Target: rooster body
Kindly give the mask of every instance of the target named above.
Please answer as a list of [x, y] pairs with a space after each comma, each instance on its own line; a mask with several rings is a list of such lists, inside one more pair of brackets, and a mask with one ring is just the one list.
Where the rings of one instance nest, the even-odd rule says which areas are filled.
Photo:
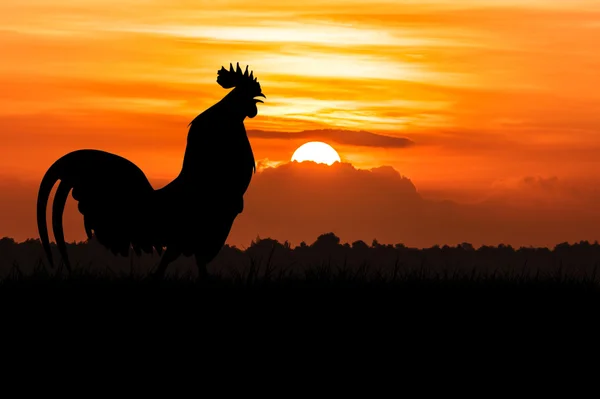
[[154, 276], [163, 276], [169, 263], [181, 256], [195, 256], [201, 278], [207, 275], [206, 266], [219, 252], [225, 243], [235, 219], [243, 210], [243, 198], [255, 170], [255, 161], [243, 122], [246, 117], [254, 117], [257, 113], [256, 103], [261, 101], [253, 97], [263, 96], [258, 81], [247, 70], [243, 74], [238, 63], [236, 71], [230, 64], [230, 70], [220, 69], [217, 81], [224, 88], [236, 87], [221, 100], [191, 121], [181, 173], [165, 187], [154, 189], [141, 169], [127, 159], [104, 151], [89, 149], [78, 150], [64, 155], [49, 168], [40, 184], [37, 207], [38, 230], [49, 262], [53, 265], [46, 221], [46, 210], [50, 193], [55, 184], [60, 180], [52, 206], [52, 226], [57, 245], [66, 267], [70, 270], [62, 224], [62, 217], [70, 190], [84, 219], [85, 232], [90, 240], [95, 234], [97, 240], [114, 254], [128, 255], [131, 248], [139, 255], [156, 251], [160, 254], [166, 249]]

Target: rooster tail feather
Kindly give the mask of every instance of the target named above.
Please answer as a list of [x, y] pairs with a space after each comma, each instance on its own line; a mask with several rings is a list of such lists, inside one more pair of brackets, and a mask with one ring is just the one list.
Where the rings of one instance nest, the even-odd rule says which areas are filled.
[[54, 264], [50, 245], [46, 215], [47, 204], [53, 187], [59, 179], [59, 174], [55, 163], [45, 174], [40, 184], [37, 201], [37, 218], [38, 232], [47, 258], [51, 267], [53, 268]]
[[45, 174], [40, 184], [37, 201], [37, 219], [38, 231], [43, 248], [51, 268], [55, 268], [50, 243], [46, 214], [48, 204], [51, 192], [56, 183], [60, 181], [52, 206], [52, 228], [59, 251], [67, 269], [70, 271], [70, 264], [67, 255], [64, 237], [62, 218], [68, 195], [72, 187], [63, 180], [63, 168], [60, 161], [52, 165]]
[[63, 222], [63, 215], [67, 199], [70, 191], [72, 187], [62, 180], [59, 185], [53, 202], [52, 219], [53, 233], [61, 256], [68, 271], [71, 271], [70, 263], [68, 257], [66, 243], [64, 239]]

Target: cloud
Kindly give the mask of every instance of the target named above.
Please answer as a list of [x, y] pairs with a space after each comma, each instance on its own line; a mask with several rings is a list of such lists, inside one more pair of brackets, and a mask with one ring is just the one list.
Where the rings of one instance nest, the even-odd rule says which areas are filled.
[[273, 168], [278, 166], [284, 163], [283, 161], [273, 161], [267, 158], [265, 158], [256, 161], [256, 170], [258, 171], [262, 171], [267, 168]]
[[280, 132], [256, 130], [249, 130], [247, 133], [250, 138], [274, 139], [286, 139], [290, 140], [301, 139], [330, 142], [341, 144], [368, 147], [393, 148], [402, 148], [412, 146], [415, 144], [412, 140], [406, 138], [383, 135], [361, 130], [359, 131], [328, 129], [320, 129], [318, 130], [306, 130], [299, 132]]
[[[347, 242], [376, 239], [384, 243], [403, 243], [410, 246], [427, 247], [437, 244], [455, 245], [466, 241], [476, 245], [496, 245], [503, 243], [515, 246], [552, 246], [560, 242], [598, 239], [596, 226], [600, 219], [600, 214], [590, 211], [591, 206], [563, 208], [560, 212], [548, 207], [537, 207], [535, 202], [529, 202], [529, 207], [518, 206], [502, 198], [496, 201], [477, 204], [461, 204], [450, 201], [433, 201], [423, 197], [411, 180], [389, 166], [368, 170], [358, 169], [348, 163], [337, 163], [331, 166], [308, 162], [298, 163], [294, 162], [266, 169], [255, 175], [246, 196], [244, 213], [236, 220], [229, 242], [244, 246], [257, 236], [275, 238], [297, 244], [301, 241], [312, 242], [318, 235], [331, 231]], [[554, 184], [554, 179], [525, 179], [516, 186], [538, 185], [541, 190], [548, 191], [547, 186]]]
[[586, 209], [594, 208], [600, 196], [600, 191], [597, 182], [549, 176], [548, 177], [527, 175], [523, 177], [508, 179], [498, 179], [492, 186], [486, 197], [485, 203], [501, 203], [525, 209], [535, 207], [562, 211], [579, 208]]

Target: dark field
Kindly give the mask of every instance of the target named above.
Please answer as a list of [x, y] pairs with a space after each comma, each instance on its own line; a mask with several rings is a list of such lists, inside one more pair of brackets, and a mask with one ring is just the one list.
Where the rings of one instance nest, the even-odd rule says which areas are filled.
[[110, 309], [113, 313], [168, 312], [190, 312], [194, 314], [241, 314], [274, 318], [300, 314], [333, 318], [347, 316], [374, 317], [385, 315], [390, 321], [397, 317], [458, 314], [481, 318], [505, 316], [531, 319], [551, 314], [555, 317], [574, 317], [578, 314], [596, 314], [600, 303], [600, 276], [597, 270], [600, 263], [600, 245], [585, 242], [559, 245], [552, 249], [521, 248], [515, 249], [507, 246], [474, 248], [468, 244], [452, 247], [413, 249], [398, 245], [367, 244], [360, 242], [342, 245], [334, 234], [324, 234], [314, 244], [295, 247], [269, 239], [258, 240], [245, 250], [226, 246], [208, 268], [212, 276], [208, 281], [196, 281], [193, 258], [181, 258], [172, 264], [164, 281], [151, 281], [147, 275], [158, 263], [159, 255], [126, 258], [113, 255], [94, 242], [69, 245], [68, 250], [74, 271], [70, 274], [60, 267], [52, 270], [46, 265], [40, 243], [33, 240], [18, 244], [9, 239], [0, 239], [0, 296], [5, 304], [13, 303], [13, 308], [46, 309], [50, 312], [86, 306], [88, 310]]

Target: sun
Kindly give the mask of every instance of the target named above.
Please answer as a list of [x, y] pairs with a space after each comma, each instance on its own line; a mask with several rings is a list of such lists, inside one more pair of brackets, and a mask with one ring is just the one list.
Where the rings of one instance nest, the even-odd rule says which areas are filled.
[[333, 147], [323, 142], [307, 142], [295, 150], [290, 161], [304, 162], [302, 161], [311, 161], [324, 164], [331, 165], [335, 162], [341, 162], [339, 155]]

